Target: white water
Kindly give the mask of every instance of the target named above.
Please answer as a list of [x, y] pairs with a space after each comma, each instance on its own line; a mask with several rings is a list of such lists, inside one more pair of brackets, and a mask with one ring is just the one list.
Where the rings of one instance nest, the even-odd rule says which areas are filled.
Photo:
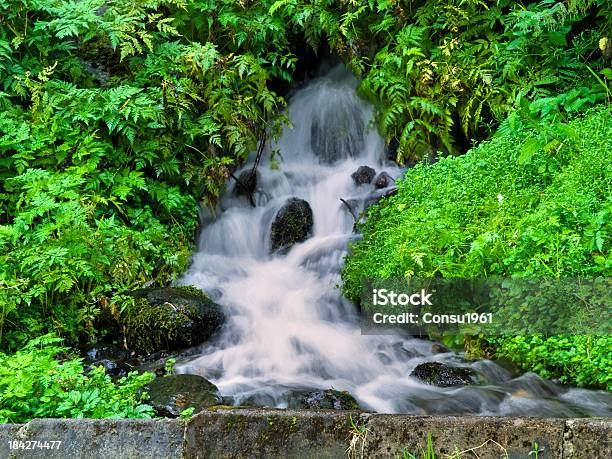
[[[250, 206], [247, 199], [232, 197], [233, 183], [221, 204], [222, 212], [202, 232], [199, 251], [181, 283], [199, 286], [227, 308], [228, 322], [217, 339], [203, 347], [199, 356], [179, 367], [179, 371], [200, 374], [216, 384], [224, 396], [231, 396], [235, 404], [248, 403], [284, 407], [294, 389], [330, 389], [349, 390], [364, 408], [381, 412], [509, 414], [560, 416], [587, 414], [610, 415], [610, 396], [605, 393], [561, 388], [530, 374], [513, 379], [507, 371], [490, 361], [468, 363], [455, 353], [431, 354], [431, 342], [397, 337], [362, 335], [356, 321], [354, 307], [339, 295], [339, 272], [348, 242], [353, 236], [353, 218], [339, 200], [366, 196], [373, 191], [371, 185], [356, 187], [350, 174], [363, 164], [398, 177], [400, 170], [383, 161], [383, 142], [374, 130], [366, 129], [372, 110], [353, 93], [357, 83], [340, 69], [336, 70], [297, 92], [290, 102], [289, 113], [294, 129], [286, 128], [277, 146], [281, 155], [280, 167], [274, 171], [268, 158], [260, 164], [255, 208]], [[289, 197], [303, 198], [311, 204], [314, 217], [313, 235], [304, 242], [296, 245], [285, 255], [269, 255], [269, 231], [277, 211]], [[485, 383], [478, 386], [439, 388], [422, 384], [408, 376], [417, 364], [428, 361], [440, 361], [473, 368]], [[320, 157], [335, 149], [344, 157], [332, 165], [320, 163]], [[312, 139], [313, 123], [317, 135]]]

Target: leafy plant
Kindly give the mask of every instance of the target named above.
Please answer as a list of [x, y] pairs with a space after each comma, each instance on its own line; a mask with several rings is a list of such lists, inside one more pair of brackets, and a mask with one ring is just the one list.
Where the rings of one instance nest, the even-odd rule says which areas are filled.
[[[350, 299], [359, 300], [362, 279], [414, 276], [475, 277], [499, 276], [537, 278], [610, 276], [612, 264], [610, 205], [612, 174], [610, 106], [604, 106], [568, 123], [543, 124], [539, 132], [523, 128], [509, 132], [501, 132], [490, 141], [482, 143], [462, 157], [447, 157], [432, 165], [420, 164], [409, 170], [399, 185], [399, 193], [368, 211], [368, 219], [362, 227], [363, 240], [353, 245], [343, 271], [344, 291]], [[584, 386], [609, 387], [610, 362], [604, 337], [587, 337], [578, 335], [546, 338], [522, 337], [495, 340], [499, 353], [516, 360], [523, 368]], [[596, 308], [607, 308], [604, 299]], [[540, 138], [547, 139], [540, 147]]]
[[[113, 294], [146, 284], [166, 285], [183, 272], [191, 251], [197, 223], [197, 204], [214, 205], [233, 165], [242, 161], [264, 138], [278, 133], [285, 102], [268, 87], [273, 78], [288, 79], [294, 63], [278, 19], [270, 18], [269, 27], [261, 27], [262, 6], [246, 10], [239, 3], [228, 1], [206, 6], [180, 0], [145, 2], [112, 1], [52, 2], [8, 0], [0, 3], [0, 21], [8, 26], [0, 29], [0, 178], [0, 343], [4, 348], [17, 349], [31, 336], [53, 330], [72, 340], [94, 339], [106, 331], [96, 324], [102, 314], [115, 312], [122, 300]], [[248, 31], [256, 36], [241, 36]]]
[[153, 416], [153, 409], [145, 403], [147, 396], [141, 389], [155, 377], [150, 373], [139, 374], [134, 372], [114, 383], [105, 373], [102, 367], [95, 368], [88, 373], [84, 373], [82, 362], [69, 356], [69, 350], [61, 345], [62, 340], [51, 335], [45, 335], [30, 341], [25, 347], [12, 355], [0, 354], [0, 422], [26, 422], [35, 417], [105, 418], [149, 418]]

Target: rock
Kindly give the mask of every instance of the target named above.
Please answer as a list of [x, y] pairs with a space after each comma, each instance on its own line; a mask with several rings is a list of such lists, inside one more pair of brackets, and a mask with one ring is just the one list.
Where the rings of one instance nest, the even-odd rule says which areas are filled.
[[471, 384], [475, 382], [473, 372], [467, 368], [452, 367], [438, 362], [427, 362], [419, 365], [413, 370], [410, 376], [418, 379], [427, 384], [446, 387], [449, 386]]
[[360, 409], [358, 402], [354, 398], [348, 391], [339, 391], [332, 388], [327, 390], [305, 391], [298, 391], [293, 393], [289, 401], [289, 408], [298, 409], [323, 409], [346, 410], [355, 410]]
[[208, 340], [221, 326], [225, 320], [222, 308], [207, 297], [203, 292], [196, 288], [182, 286], [166, 288], [149, 288], [137, 290], [127, 293], [135, 298], [135, 305], [127, 308], [121, 315], [121, 322], [124, 327], [127, 343], [132, 349], [149, 354], [164, 350], [171, 350], [194, 346]]
[[371, 193], [365, 198], [364, 203], [364, 210], [371, 206], [379, 202], [383, 198], [395, 195], [398, 191], [396, 186], [393, 186], [386, 189], [377, 190]]
[[376, 173], [374, 169], [368, 166], [360, 166], [355, 172], [351, 174], [351, 178], [352, 177], [356, 185], [370, 184], [375, 177]]
[[258, 180], [258, 175], [257, 170], [248, 169], [242, 172], [238, 177], [238, 180], [241, 182], [235, 184], [234, 193], [237, 196], [248, 196], [253, 195], [257, 186]]
[[438, 354], [439, 353], [446, 353], [451, 351], [445, 346], [439, 343], [433, 343], [431, 347], [431, 352], [434, 353]]
[[84, 368], [87, 373], [95, 367], [102, 366], [107, 374], [113, 378], [120, 378], [127, 375], [132, 369], [125, 361], [129, 356], [129, 352], [126, 350], [114, 345], [101, 343], [87, 347], [83, 350], [85, 367]]
[[177, 351], [171, 351], [165, 350], [151, 354], [140, 356], [133, 361], [136, 370], [140, 372], [152, 372], [159, 376], [163, 376], [167, 374], [168, 360], [172, 359], [176, 361], [177, 364], [183, 362], [193, 359], [193, 357], [200, 353], [199, 346], [194, 347]]
[[123, 361], [129, 357], [129, 351], [112, 344], [101, 343], [97, 343], [87, 347], [82, 351], [85, 357], [85, 361], [88, 363], [105, 359], [109, 359]]
[[383, 189], [389, 187], [394, 181], [392, 177], [387, 173], [387, 172], [383, 171], [378, 174], [374, 180], [374, 185], [376, 189]]
[[181, 412], [188, 408], [193, 407], [196, 413], [201, 411], [207, 407], [220, 404], [222, 399], [216, 386], [201, 376], [186, 374], [179, 374], [160, 377], [155, 378], [145, 387], [145, 391], [149, 394], [149, 399], [147, 403], [151, 405], [159, 416], [166, 417], [176, 417], [180, 416]]
[[115, 379], [121, 378], [127, 375], [131, 370], [129, 366], [122, 362], [118, 362], [113, 360], [107, 359], [101, 359], [84, 366], [85, 372], [89, 372], [95, 367], [102, 366], [104, 369], [106, 374], [110, 376]]
[[311, 128], [311, 149], [323, 163], [332, 164], [339, 160], [349, 157], [355, 157], [364, 147], [364, 121], [359, 104], [350, 99], [342, 99], [333, 104], [327, 104], [318, 111], [312, 121]]
[[296, 198], [290, 198], [277, 213], [271, 227], [270, 239], [272, 251], [287, 250], [295, 243], [304, 241], [310, 235], [313, 225], [313, 215], [312, 210], [307, 201]]

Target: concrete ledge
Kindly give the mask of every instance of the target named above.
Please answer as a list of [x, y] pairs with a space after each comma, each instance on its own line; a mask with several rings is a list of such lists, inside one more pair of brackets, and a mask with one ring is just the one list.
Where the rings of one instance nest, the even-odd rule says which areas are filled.
[[[22, 425], [0, 425], [0, 458], [123, 459], [158, 458], [167, 459], [244, 458], [343, 458], [350, 454], [352, 458], [401, 458], [404, 452], [415, 454], [426, 448], [428, 433], [432, 437], [434, 448], [440, 458], [457, 451], [466, 452], [460, 457], [499, 458], [534, 458], [536, 442], [538, 446], [538, 458], [605, 459], [612, 458], [612, 419], [558, 419], [387, 415], [352, 412], [260, 409], [224, 409], [202, 412], [188, 421], [167, 419], [145, 420], [100, 420], [38, 419]], [[9, 442], [58, 441], [62, 442], [60, 449], [11, 449]]]
[[[99, 420], [83, 419], [35, 419], [26, 424], [5, 429], [0, 429], [0, 458], [4, 458], [87, 459], [123, 459], [156, 458], [181, 459], [183, 455], [185, 422], [181, 420], [167, 419], [143, 420], [121, 420], [103, 419]], [[62, 442], [58, 449], [40, 448], [32, 444], [37, 441], [46, 442], [57, 441]], [[28, 450], [10, 448], [9, 441], [24, 442], [24, 446], [33, 446], [33, 448]]]
[[485, 417], [411, 417], [399, 415], [372, 415], [368, 421], [369, 436], [366, 443], [366, 457], [383, 458], [401, 456], [404, 450], [413, 453], [426, 448], [428, 433], [431, 437], [436, 452], [444, 456], [457, 452], [463, 452], [468, 457], [494, 457], [525, 458], [530, 457], [529, 453], [537, 448], [540, 458], [561, 458], [565, 421], [557, 419], [540, 419]]
[[612, 458], [612, 420], [608, 419], [571, 419], [566, 421], [566, 428], [564, 433], [563, 458]]
[[[328, 458], [345, 458], [350, 428], [350, 413], [333, 411], [283, 410], [252, 409], [238, 410], [201, 413], [189, 421], [186, 432], [186, 441], [185, 458], [243, 458], [247, 457], [266, 458], [301, 458], [305, 457]], [[352, 413], [355, 418], [359, 418], [359, 413]]]

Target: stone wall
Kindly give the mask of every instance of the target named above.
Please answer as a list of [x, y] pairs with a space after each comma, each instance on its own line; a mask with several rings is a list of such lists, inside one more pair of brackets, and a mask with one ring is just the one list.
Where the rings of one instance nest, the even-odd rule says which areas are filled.
[[[246, 457], [261, 458], [401, 458], [403, 452], [416, 453], [426, 447], [429, 434], [438, 457], [442, 458], [454, 452], [463, 452], [462, 457], [495, 458], [535, 458], [538, 449], [538, 458], [605, 459], [612, 458], [612, 419], [559, 419], [385, 415], [354, 412], [254, 409], [228, 409], [202, 412], [187, 421], [176, 419], [137, 420], [105, 420], [39, 419], [23, 425], [0, 425], [0, 458], [91, 459], [119, 459], [160, 458], [165, 459], [242, 458]], [[39, 449], [36, 441], [62, 441], [59, 449]], [[22, 446], [33, 446], [32, 450], [10, 449], [9, 441], [23, 442]]]

